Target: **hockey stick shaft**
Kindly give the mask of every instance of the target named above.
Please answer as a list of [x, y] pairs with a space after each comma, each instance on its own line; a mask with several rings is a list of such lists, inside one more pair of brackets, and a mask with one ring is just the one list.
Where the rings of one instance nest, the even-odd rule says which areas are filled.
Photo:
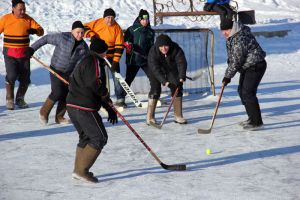
[[118, 117], [122, 119], [122, 120], [126, 125], [138, 139], [150, 153], [154, 158], [164, 169], [171, 170], [178, 170], [183, 171], [181, 170], [186, 170], [186, 165], [167, 165], [162, 162], [158, 157], [145, 142], [135, 130], [125, 118], [122, 114], [121, 115], [113, 105], [112, 103], [109, 103], [110, 106], [118, 116]]
[[219, 95], [218, 99], [213, 115], [210, 126], [208, 129], [200, 129], [199, 127], [198, 132], [198, 133], [207, 134], [211, 132], [212, 128], [216, 118], [217, 113], [221, 100], [225, 86], [223, 83], [220, 94]]
[[67, 81], [57, 73], [53, 70], [47, 65], [34, 56], [31, 57], [34, 59], [39, 63], [51, 73], [63, 82], [68, 85], [69, 85], [68, 81]]
[[[124, 79], [121, 75], [120, 73], [114, 72], [113, 72], [115, 76], [115, 77], [119, 82], [120, 84], [128, 95], [129, 95], [131, 99], [136, 106], [137, 107], [143, 107], [143, 104], [139, 101], [134, 93]], [[110, 68], [112, 67], [111, 63], [109, 61], [106, 57], [102, 57], [106, 62]]]
[[179, 91], [179, 88], [177, 87], [173, 95], [169, 106], [168, 107], [167, 112], [166, 112], [162, 121], [158, 126], [158, 124], [154, 124], [150, 122], [151, 125], [159, 129], [161, 129], [169, 113], [175, 99]]

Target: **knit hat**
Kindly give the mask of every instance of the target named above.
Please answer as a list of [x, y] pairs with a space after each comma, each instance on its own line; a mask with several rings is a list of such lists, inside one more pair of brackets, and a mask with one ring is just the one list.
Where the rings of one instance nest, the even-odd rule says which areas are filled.
[[115, 18], [116, 17], [116, 13], [115, 12], [112, 8], [109, 8], [105, 10], [104, 13], [103, 18], [107, 17], [108, 16], [113, 16]]
[[161, 46], [170, 46], [172, 44], [172, 40], [171, 39], [168, 35], [163, 34], [159, 35], [156, 39], [156, 43], [155, 41], [156, 46], [160, 47]]
[[25, 2], [21, 0], [12, 0], [12, 7], [14, 7], [18, 4], [20, 3], [25, 4]]
[[222, 19], [221, 17], [220, 29], [223, 30], [227, 30], [232, 28], [233, 24], [232, 18], [223, 17]]
[[139, 13], [139, 17], [138, 15], [139, 19], [140, 20], [145, 19], [149, 20], [149, 14], [147, 10], [145, 10], [141, 9]]
[[90, 50], [100, 54], [105, 52], [106, 50], [107, 52], [108, 47], [104, 40], [101, 39], [94, 36], [94, 37], [91, 38]]
[[77, 28], [81, 28], [84, 29], [84, 26], [81, 21], [75, 21], [72, 25], [72, 30]]

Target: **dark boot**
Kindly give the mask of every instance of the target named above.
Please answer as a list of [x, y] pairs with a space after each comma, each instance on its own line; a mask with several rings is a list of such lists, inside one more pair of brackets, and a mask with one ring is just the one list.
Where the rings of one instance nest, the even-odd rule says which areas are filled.
[[176, 123], [183, 124], [187, 124], [187, 120], [183, 118], [182, 111], [182, 97], [175, 97], [173, 104], [174, 110], [174, 115], [175, 119], [174, 122]]
[[28, 84], [24, 85], [25, 84], [20, 84], [16, 94], [16, 105], [21, 109], [27, 108], [29, 107], [27, 103], [24, 100], [25, 94], [28, 88]]
[[[73, 174], [79, 170], [79, 158], [81, 157], [83, 150], [83, 148], [82, 148], [78, 146], [77, 145], [75, 159], [74, 168], [72, 176], [76, 176]], [[94, 176], [92, 172], [87, 171], [88, 175], [92, 177]]]
[[54, 101], [53, 101], [48, 97], [43, 105], [40, 110], [40, 120], [42, 124], [46, 125], [48, 122], [50, 112], [53, 107], [55, 103]]
[[64, 116], [66, 112], [66, 102], [60, 101], [59, 100], [56, 111], [55, 122], [59, 124], [69, 124], [70, 122], [71, 121], [65, 118], [64, 117]]
[[9, 84], [11, 83], [6, 82], [6, 106], [8, 110], [14, 110], [14, 84]]
[[72, 175], [73, 178], [80, 180], [87, 181], [85, 182], [97, 183], [98, 181], [98, 179], [96, 177], [92, 176], [89, 175], [89, 169], [92, 167], [100, 153], [102, 152], [100, 151], [95, 149], [89, 145], [85, 145], [87, 146], [82, 150], [82, 152], [77, 155], [77, 166], [76, 166]]
[[156, 124], [155, 115], [155, 111], [158, 100], [156, 99], [148, 99], [148, 106], [147, 113], [147, 117], [146, 121], [147, 125], [150, 125], [150, 121], [151, 122]]
[[248, 103], [245, 105], [246, 107], [247, 112], [249, 112], [249, 118], [251, 119], [249, 123], [243, 126], [244, 131], [245, 130], [249, 130], [253, 131], [255, 130], [259, 130], [263, 128], [263, 123], [261, 115], [261, 111], [258, 103]]

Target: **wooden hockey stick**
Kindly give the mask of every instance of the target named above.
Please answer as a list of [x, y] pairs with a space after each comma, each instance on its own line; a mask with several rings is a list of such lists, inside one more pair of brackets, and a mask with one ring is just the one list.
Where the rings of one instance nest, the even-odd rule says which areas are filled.
[[175, 98], [176, 98], [177, 94], [178, 94], [179, 88], [177, 87], [174, 93], [169, 106], [166, 113], [165, 114], [165, 115], [161, 123], [159, 124], [154, 123], [150, 121], [150, 125], [156, 128], [161, 129], [165, 121], [172, 106]]
[[217, 113], [221, 100], [222, 96], [225, 86], [223, 83], [221, 90], [218, 100], [218, 101], [215, 108], [211, 122], [210, 127], [208, 129], [204, 129], [198, 128], [198, 133], [201, 134], [207, 134], [211, 133], [212, 128], [215, 120], [216, 118]]

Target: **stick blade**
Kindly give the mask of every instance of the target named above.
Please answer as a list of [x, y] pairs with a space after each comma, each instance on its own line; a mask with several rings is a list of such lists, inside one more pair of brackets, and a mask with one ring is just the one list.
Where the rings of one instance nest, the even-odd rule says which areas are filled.
[[150, 121], [150, 125], [158, 129], [161, 129], [162, 127], [162, 125], [161, 124], [157, 124]]
[[202, 129], [198, 128], [198, 133], [201, 134], [210, 134], [211, 132], [211, 128], [209, 129]]
[[161, 163], [162, 168], [167, 169], [165, 170], [180, 171], [185, 171], [186, 169], [186, 165], [181, 164], [183, 165], [167, 165], [163, 163]]

